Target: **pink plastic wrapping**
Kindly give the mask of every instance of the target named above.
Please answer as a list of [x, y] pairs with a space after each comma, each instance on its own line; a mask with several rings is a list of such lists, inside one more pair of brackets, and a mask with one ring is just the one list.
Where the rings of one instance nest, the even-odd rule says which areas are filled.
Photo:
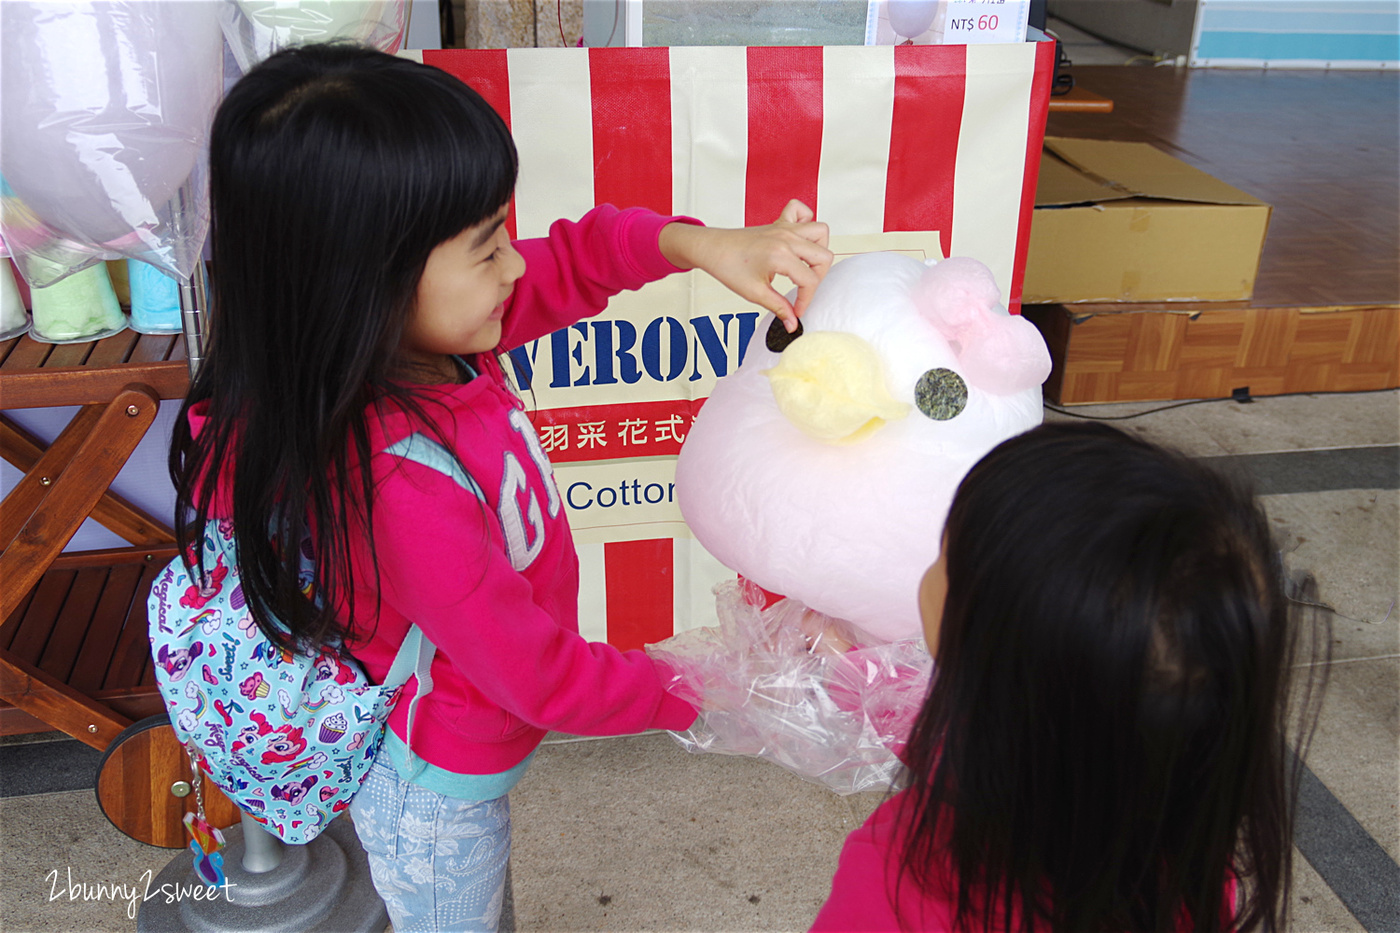
[[716, 588], [719, 627], [690, 630], [647, 648], [648, 654], [670, 666], [675, 675], [667, 689], [702, 709], [700, 718], [688, 731], [671, 734], [689, 751], [751, 756], [767, 759], [808, 780], [844, 794], [895, 787], [904, 772], [898, 757], [926, 692], [933, 662], [920, 638], [879, 644], [848, 624], [813, 611], [794, 599], [784, 599], [764, 610], [762, 592], [751, 584], [736, 581]]

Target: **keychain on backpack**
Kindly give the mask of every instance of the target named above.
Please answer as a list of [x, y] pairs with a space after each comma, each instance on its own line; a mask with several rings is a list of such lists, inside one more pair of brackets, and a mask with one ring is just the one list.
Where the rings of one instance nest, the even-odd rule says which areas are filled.
[[209, 886], [221, 886], [226, 880], [223, 868], [224, 857], [221, 851], [226, 843], [221, 831], [207, 822], [202, 793], [203, 782], [199, 755], [192, 749], [187, 747], [192, 769], [192, 783], [196, 799], [196, 812], [186, 813], [183, 822], [192, 839], [189, 847], [194, 854], [194, 870], [197, 876]]

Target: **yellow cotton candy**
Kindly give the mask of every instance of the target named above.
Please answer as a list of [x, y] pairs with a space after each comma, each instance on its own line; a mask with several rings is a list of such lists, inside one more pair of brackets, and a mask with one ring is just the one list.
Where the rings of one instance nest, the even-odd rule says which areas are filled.
[[788, 346], [782, 353], [777, 366], [766, 372], [779, 409], [796, 426], [809, 436], [831, 443], [845, 444], [859, 442], [888, 422], [902, 419], [910, 407], [894, 399], [886, 388], [879, 356], [871, 345], [853, 334], [842, 332], [808, 332]]

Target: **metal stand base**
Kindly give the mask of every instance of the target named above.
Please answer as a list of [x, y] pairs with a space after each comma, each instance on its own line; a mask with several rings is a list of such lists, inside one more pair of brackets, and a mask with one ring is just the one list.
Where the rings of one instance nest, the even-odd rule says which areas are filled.
[[243, 867], [244, 848], [243, 826], [225, 829], [224, 870], [229, 884], [222, 888], [206, 888], [193, 872], [191, 853], [183, 850], [153, 879], [137, 918], [138, 933], [184, 933], [188, 931], [264, 931], [274, 933], [382, 933], [389, 924], [387, 913], [373, 886], [367, 859], [349, 819], [337, 819], [310, 845], [284, 847], [280, 864], [275, 869], [255, 875]]

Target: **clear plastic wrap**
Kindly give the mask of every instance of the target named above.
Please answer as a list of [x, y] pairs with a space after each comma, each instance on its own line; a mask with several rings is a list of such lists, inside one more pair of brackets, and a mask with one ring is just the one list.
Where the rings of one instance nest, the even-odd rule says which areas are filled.
[[[209, 127], [224, 86], [224, 43], [243, 71], [283, 46], [341, 38], [353, 39], [392, 53], [400, 47], [406, 24], [406, 0], [105, 0], [78, 4], [5, 0], [0, 6], [0, 222], [17, 267], [32, 287], [48, 287], [105, 259], [130, 258], [149, 264], [178, 281], [188, 281], [200, 260], [208, 228], [207, 148]], [[112, 330], [105, 320], [65, 339], [90, 338]]]
[[216, 3], [156, 0], [62, 4], [7, 0], [0, 5], [0, 223], [17, 265], [32, 286], [42, 287], [107, 258], [130, 257], [154, 264], [174, 276], [189, 277], [199, 259], [207, 229], [207, 188], [204, 172], [208, 127], [221, 90], [222, 43]]
[[689, 630], [646, 649], [650, 655], [673, 669], [669, 691], [701, 708], [701, 716], [687, 732], [672, 733], [687, 751], [764, 757], [804, 778], [842, 794], [896, 787], [904, 771], [898, 757], [926, 693], [933, 662], [921, 639], [880, 644], [846, 623], [810, 610], [797, 600], [784, 599], [764, 609], [764, 593], [751, 583], [737, 581], [716, 587], [719, 627]]
[[406, 0], [257, 0], [224, 0], [219, 4], [221, 23], [231, 51], [242, 71], [246, 72], [254, 65], [281, 48], [339, 39], [351, 39], [393, 55], [401, 47], [407, 24]]
[[28, 313], [14, 277], [8, 251], [2, 238], [0, 238], [0, 341], [23, 334], [31, 328]]
[[[43, 342], [59, 344], [90, 341], [121, 332], [128, 324], [120, 305], [106, 265], [100, 262], [69, 274], [48, 287], [36, 287], [31, 290], [32, 318], [31, 338]], [[31, 269], [44, 261], [38, 257], [31, 257]]]

